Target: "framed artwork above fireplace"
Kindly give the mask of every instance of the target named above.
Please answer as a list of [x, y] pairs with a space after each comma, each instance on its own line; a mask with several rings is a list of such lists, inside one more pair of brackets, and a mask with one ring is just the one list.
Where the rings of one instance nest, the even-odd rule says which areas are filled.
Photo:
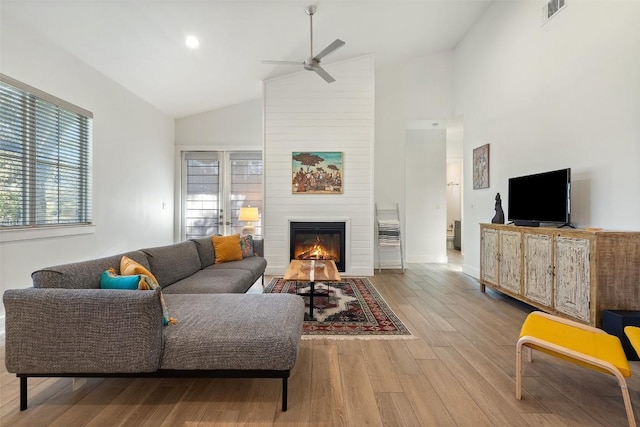
[[292, 194], [343, 194], [343, 152], [292, 152]]

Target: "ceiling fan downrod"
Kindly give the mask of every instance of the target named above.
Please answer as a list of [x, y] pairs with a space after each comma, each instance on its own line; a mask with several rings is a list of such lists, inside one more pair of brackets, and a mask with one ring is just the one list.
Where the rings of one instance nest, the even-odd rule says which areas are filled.
[[316, 6], [314, 5], [310, 5], [305, 8], [305, 11], [308, 16], [309, 14], [310, 20], [310, 54], [309, 59], [313, 59], [313, 16], [316, 11]]

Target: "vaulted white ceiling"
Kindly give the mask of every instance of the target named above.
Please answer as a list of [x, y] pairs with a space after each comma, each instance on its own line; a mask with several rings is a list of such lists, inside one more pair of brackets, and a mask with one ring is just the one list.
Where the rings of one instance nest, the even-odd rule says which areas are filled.
[[[262, 59], [304, 61], [309, 55], [309, 19], [304, 10], [310, 4], [316, 4], [317, 11], [314, 17], [314, 53], [318, 52], [338, 37], [346, 42], [345, 46], [323, 60], [324, 64], [372, 53], [378, 66], [454, 48], [490, 4], [491, 0], [428, 0], [416, 1], [394, 0], [351, 1], [335, 0], [244, 1], [138, 0], [79, 0], [13, 1], [1, 0], [4, 18], [13, 19], [29, 27], [163, 111], [177, 118], [257, 98], [261, 95], [262, 80], [297, 71], [296, 67], [261, 64]], [[201, 40], [199, 49], [191, 50], [185, 46], [186, 35], [195, 35]], [[321, 78], [309, 72], [309, 78]]]

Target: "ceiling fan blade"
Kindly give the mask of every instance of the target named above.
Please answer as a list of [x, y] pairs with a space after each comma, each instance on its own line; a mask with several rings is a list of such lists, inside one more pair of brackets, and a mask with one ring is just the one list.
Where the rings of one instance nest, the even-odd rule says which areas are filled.
[[321, 77], [328, 83], [331, 83], [336, 81], [331, 75], [322, 68], [319, 66], [313, 68], [314, 73], [315, 72]]
[[264, 64], [287, 65], [304, 65], [304, 62], [288, 61], [265, 60], [264, 60], [262, 61], [260, 61]]
[[329, 45], [312, 59], [318, 61], [346, 44], [346, 43], [339, 39], [337, 39]]

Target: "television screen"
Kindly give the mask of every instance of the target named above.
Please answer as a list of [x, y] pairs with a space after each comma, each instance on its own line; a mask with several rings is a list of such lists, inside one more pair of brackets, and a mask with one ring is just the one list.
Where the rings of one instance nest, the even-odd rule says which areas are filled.
[[549, 222], [569, 224], [571, 207], [570, 196], [570, 168], [513, 178], [509, 179], [508, 208], [508, 221], [514, 221], [518, 226], [518, 221]]

